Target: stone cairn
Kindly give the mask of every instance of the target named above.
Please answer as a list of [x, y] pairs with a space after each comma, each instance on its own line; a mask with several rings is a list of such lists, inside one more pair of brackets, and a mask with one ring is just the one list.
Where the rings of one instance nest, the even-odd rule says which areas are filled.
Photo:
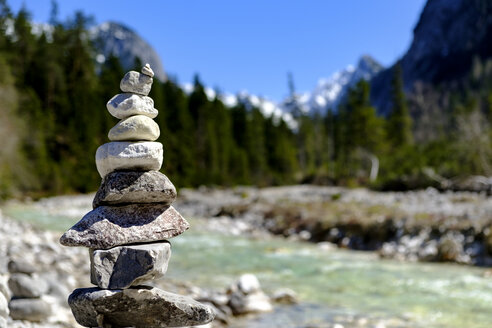
[[93, 202], [93, 210], [88, 213], [77, 223], [62, 235], [59, 242], [66, 246], [83, 246], [89, 248], [91, 267], [91, 282], [98, 287], [75, 289], [67, 300], [77, 322], [86, 327], [135, 327], [139, 328], [192, 326], [205, 324], [214, 320], [214, 313], [210, 308], [188, 297], [174, 294], [142, 284], [165, 274], [171, 254], [171, 244], [166, 240], [182, 233], [189, 228], [189, 223], [170, 205], [176, 199], [176, 189], [169, 179], [159, 171], [163, 160], [163, 148], [161, 143], [155, 142], [160, 134], [159, 126], [153, 120], [158, 114], [153, 101], [148, 95], [151, 89], [154, 73], [147, 63], [140, 72], [130, 71], [121, 80], [120, 89], [124, 92], [113, 97], [107, 104], [110, 114], [120, 120], [109, 132], [108, 136], [111, 141], [99, 147], [96, 153], [96, 167], [103, 180]]

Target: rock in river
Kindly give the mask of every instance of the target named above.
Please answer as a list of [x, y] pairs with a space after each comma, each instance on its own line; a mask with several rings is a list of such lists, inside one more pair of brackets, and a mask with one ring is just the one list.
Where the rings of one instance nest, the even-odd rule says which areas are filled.
[[171, 254], [171, 246], [169, 242], [134, 245], [129, 245], [116, 247], [106, 250], [90, 250], [91, 270], [91, 282], [101, 288], [106, 289], [122, 289], [127, 288], [133, 285], [138, 285], [150, 280], [162, 277], [167, 270], [168, 264]]
[[230, 296], [229, 304], [234, 314], [239, 315], [248, 313], [263, 312], [268, 312], [273, 310], [271, 302], [269, 298], [261, 289], [260, 284], [255, 275], [249, 274], [245, 274], [240, 277], [236, 283], [231, 286], [229, 290]]
[[117, 246], [135, 243], [142, 243], [158, 241], [169, 239], [182, 233], [189, 228], [188, 222], [171, 206], [160, 204], [130, 204], [132, 205], [119, 206], [115, 207], [109, 206], [101, 206], [88, 213], [77, 223], [60, 237], [60, 243], [66, 246], [82, 246], [97, 249], [108, 249]]
[[98, 288], [86, 288], [76, 289], [69, 297], [69, 304], [78, 323], [87, 327], [101, 327], [105, 325], [110, 325], [116, 327], [157, 328], [164, 327], [177, 327], [202, 325], [212, 321], [215, 315], [210, 307], [199, 303], [188, 297], [166, 292], [156, 288], [140, 286], [121, 290], [102, 290]]

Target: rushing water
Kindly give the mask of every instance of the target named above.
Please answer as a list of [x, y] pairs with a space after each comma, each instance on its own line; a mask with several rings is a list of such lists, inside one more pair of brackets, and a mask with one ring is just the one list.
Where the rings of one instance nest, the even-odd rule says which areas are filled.
[[[252, 317], [245, 317], [234, 322], [232, 326], [237, 328], [316, 327], [343, 327], [462, 327], [472, 328], [492, 327], [492, 278], [485, 277], [485, 269], [457, 265], [439, 264], [406, 263], [379, 259], [375, 254], [340, 250], [329, 250], [315, 245], [272, 238], [261, 240], [227, 235], [208, 231], [205, 220], [191, 220], [192, 228], [180, 236], [172, 239], [173, 253], [167, 275], [177, 280], [188, 281], [199, 286], [225, 288], [244, 272], [255, 273], [266, 292], [270, 293], [278, 288], [287, 287], [296, 291], [302, 303], [296, 306], [279, 306], [273, 313]], [[5, 213], [12, 217], [36, 223], [48, 228], [65, 229], [78, 219], [46, 211], [38, 206], [17, 205], [4, 208]]]

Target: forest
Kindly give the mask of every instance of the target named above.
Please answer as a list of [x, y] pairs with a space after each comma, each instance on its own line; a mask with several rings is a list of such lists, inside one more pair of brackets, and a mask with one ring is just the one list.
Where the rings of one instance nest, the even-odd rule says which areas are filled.
[[[424, 124], [425, 114], [414, 110], [403, 89], [402, 72], [396, 63], [393, 77], [390, 114], [382, 117], [370, 101], [370, 82], [362, 80], [350, 91], [345, 101], [337, 111], [329, 110], [324, 116], [320, 113], [303, 113], [296, 104], [297, 98], [295, 91], [291, 89], [290, 106], [298, 128], [292, 129], [281, 119], [266, 116], [258, 109], [242, 104], [229, 108], [217, 97], [208, 99], [199, 77], [195, 78], [193, 91], [187, 94], [173, 77], [162, 83], [155, 78], [151, 94], [159, 113], [156, 120], [162, 130], [159, 140], [164, 146], [164, 162], [162, 170], [178, 187], [254, 185], [263, 186], [306, 183], [372, 187], [378, 189], [412, 189], [438, 184], [438, 177], [447, 179], [473, 175], [491, 175], [492, 62], [477, 60], [466, 81], [450, 86], [434, 86], [448, 101], [437, 102], [439, 124]], [[92, 20], [80, 12], [61, 23], [54, 14], [50, 22], [54, 27], [50, 34], [32, 34], [29, 11], [23, 9], [13, 16], [5, 1], [0, 1], [0, 137], [3, 141], [0, 148], [0, 198], [95, 191], [101, 182], [95, 169], [94, 156], [97, 147], [108, 141], [107, 132], [117, 121], [106, 110], [105, 103], [119, 91], [119, 83], [125, 72], [116, 57], [112, 56], [99, 66], [94, 59], [94, 45], [90, 43], [86, 31]], [[137, 60], [134, 68], [138, 70], [143, 64]]]

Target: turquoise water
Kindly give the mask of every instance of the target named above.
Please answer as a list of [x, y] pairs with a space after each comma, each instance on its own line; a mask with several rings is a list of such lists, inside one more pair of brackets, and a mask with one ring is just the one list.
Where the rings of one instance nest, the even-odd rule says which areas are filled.
[[[272, 313], [253, 318], [247, 317], [236, 322], [231, 326], [248, 328], [295, 327], [333, 327], [327, 323], [344, 322], [344, 327], [373, 327], [372, 323], [382, 319], [388, 327], [468, 327], [473, 328], [492, 327], [492, 278], [484, 277], [486, 269], [455, 265], [439, 264], [406, 263], [379, 259], [375, 254], [340, 250], [325, 250], [315, 245], [274, 238], [262, 240], [226, 235], [208, 231], [203, 220], [190, 220], [192, 228], [182, 235], [172, 239], [173, 253], [167, 275], [177, 280], [188, 281], [199, 286], [222, 288], [227, 286], [243, 273], [255, 273], [266, 292], [271, 294], [276, 288], [287, 287], [297, 291], [302, 304], [295, 306], [280, 306]], [[50, 216], [38, 208], [17, 205], [2, 209], [9, 216], [51, 228], [66, 229], [78, 219], [72, 217]]]

